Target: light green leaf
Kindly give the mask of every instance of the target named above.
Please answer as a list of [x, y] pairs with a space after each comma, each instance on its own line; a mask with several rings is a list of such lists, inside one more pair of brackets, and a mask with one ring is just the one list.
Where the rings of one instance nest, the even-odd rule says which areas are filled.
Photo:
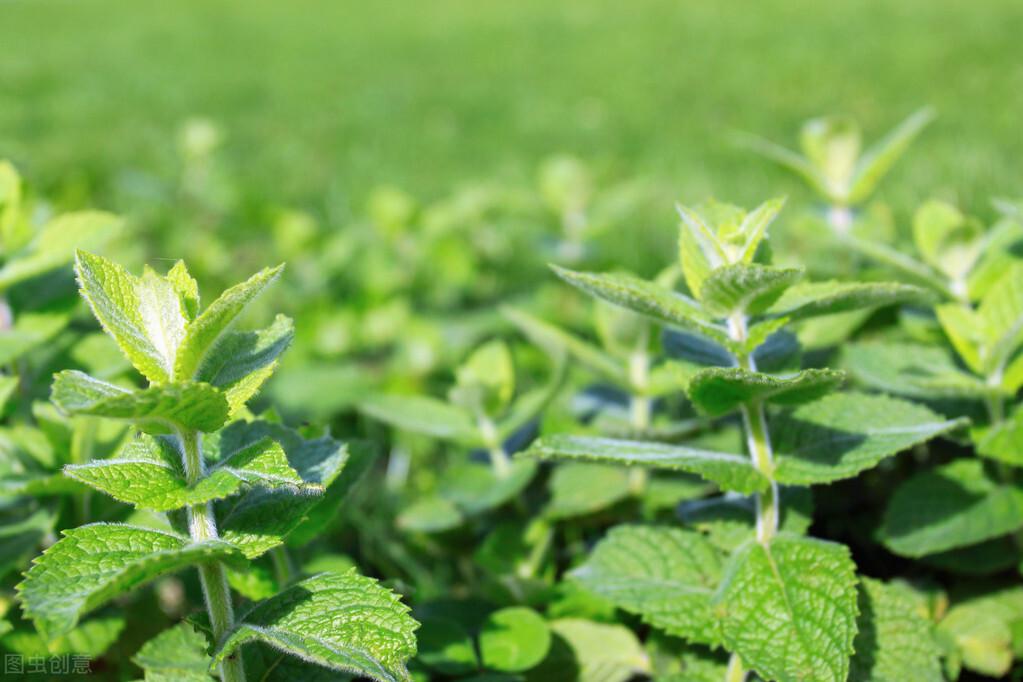
[[903, 154], [915, 138], [936, 116], [931, 108], [923, 108], [913, 113], [887, 135], [868, 149], [856, 163], [849, 192], [850, 203], [856, 204], [866, 200], [880, 181], [889, 171]]
[[807, 680], [840, 682], [846, 680], [856, 632], [857, 602], [855, 566], [846, 547], [839, 544], [782, 533], [777, 536], [767, 546], [750, 541], [732, 556], [711, 608], [722, 615], [721, 625], [722, 641], [726, 649], [739, 655], [745, 664], [765, 678], [788, 682]]
[[1013, 416], [983, 432], [976, 444], [977, 451], [980, 455], [1016, 466], [1023, 466], [1023, 409], [1017, 409]]
[[205, 636], [194, 629], [192, 624], [185, 622], [165, 630], [142, 646], [131, 661], [145, 670], [145, 682], [214, 682], [209, 673], [212, 659], [207, 652], [209, 644]]
[[828, 197], [827, 181], [819, 170], [803, 156], [789, 149], [758, 136], [747, 134], [736, 135], [736, 142], [743, 147], [779, 165], [800, 177], [813, 189], [823, 196]]
[[[567, 643], [571, 660], [565, 662], [564, 671], [560, 676], [550, 675], [545, 679], [570, 679], [570, 672], [577, 672], [578, 682], [625, 682], [638, 676], [652, 673], [649, 657], [634, 633], [624, 625], [601, 623], [578, 618], [564, 618], [549, 622], [550, 628], [557, 639]], [[551, 658], [559, 650], [552, 646], [551, 654], [542, 665], [542, 670], [547, 670]]]
[[971, 598], [954, 605], [940, 622], [938, 632], [951, 641], [966, 668], [989, 677], [1002, 678], [1010, 671], [1014, 659], [1019, 656], [1020, 633], [1023, 629], [1023, 591], [1018, 587], [1011, 587]]
[[98, 248], [123, 227], [123, 220], [111, 214], [97, 211], [82, 211], [61, 215], [48, 222], [36, 235], [31, 246], [6, 262], [0, 269], [0, 290], [4, 290], [29, 279], [63, 266], [71, 261], [75, 248]]
[[212, 352], [208, 353], [196, 376], [197, 381], [209, 383], [223, 391], [230, 407], [230, 417], [235, 418], [247, 401], [252, 398], [277, 367], [279, 356], [289, 347], [294, 335], [294, 325], [291, 319], [279, 314], [271, 326], [263, 330], [247, 332], [227, 332]]
[[467, 462], [453, 467], [446, 471], [438, 484], [439, 494], [455, 504], [468, 515], [474, 515], [501, 506], [520, 494], [534, 477], [537, 469], [536, 463], [531, 461], [514, 461], [507, 472], [499, 476], [491, 466]]
[[242, 557], [236, 548], [220, 540], [193, 542], [189, 538], [154, 530], [124, 525], [98, 523], [65, 530], [63, 538], [38, 557], [17, 588], [26, 616], [32, 619], [41, 633], [49, 639], [70, 632], [81, 615], [157, 577], [203, 561], [241, 561]]
[[167, 511], [227, 497], [240, 491], [244, 484], [273, 488], [282, 487], [295, 491], [302, 489], [311, 492], [320, 488], [305, 483], [291, 467], [281, 446], [268, 437], [228, 455], [195, 484], [190, 486], [186, 483], [181, 466], [181, 456], [175, 441], [170, 438], [143, 435], [128, 444], [117, 459], [97, 460], [83, 464], [65, 466], [65, 474], [123, 501], [144, 509]]
[[786, 290], [767, 312], [772, 315], [788, 317], [792, 321], [805, 318], [897, 304], [916, 303], [928, 303], [930, 294], [926, 290], [913, 286], [895, 283], [871, 282], [849, 282], [830, 281], [797, 284]]
[[449, 396], [452, 402], [465, 408], [472, 414], [484, 414], [495, 417], [505, 409], [514, 395], [515, 381], [513, 361], [508, 347], [501, 340], [493, 340], [476, 349], [463, 364], [456, 369], [456, 385], [451, 389]]
[[745, 240], [739, 253], [739, 262], [752, 263], [759, 246], [767, 235], [768, 228], [786, 203], [786, 198], [781, 197], [768, 200], [746, 215], [740, 227], [740, 233]]
[[[967, 277], [982, 254], [985, 244], [983, 227], [976, 221], [968, 219], [954, 206], [943, 201], [931, 200], [926, 202], [915, 211], [913, 219], [913, 235], [916, 246], [927, 263], [964, 288]], [[960, 297], [967, 292], [961, 290]]]
[[390, 394], [377, 394], [365, 397], [359, 404], [359, 410], [368, 416], [400, 429], [453, 441], [470, 446], [482, 445], [478, 429], [468, 414], [462, 409], [426, 396]]
[[504, 672], [522, 672], [533, 668], [545, 658], [551, 646], [551, 634], [548, 625], [537, 612], [525, 607], [506, 607], [490, 614], [482, 625], [479, 637], [479, 645], [481, 657], [484, 666], [489, 669]]
[[228, 404], [223, 394], [208, 384], [198, 383], [155, 385], [139, 390], [128, 390], [94, 378], [73, 369], [55, 374], [50, 400], [59, 408], [70, 415], [90, 415], [129, 421], [146, 430], [164, 432], [178, 428], [211, 432], [221, 427], [228, 417]]
[[867, 257], [900, 273], [912, 283], [928, 287], [948, 298], [955, 298], [955, 293], [951, 290], [949, 282], [927, 265], [895, 248], [884, 243], [874, 238], [860, 238], [852, 234], [838, 235], [841, 245], [850, 247]]
[[851, 477], [878, 464], [883, 459], [966, 425], [964, 420], [946, 420], [925, 407], [886, 396], [847, 392], [831, 395], [777, 416], [771, 423], [773, 444], [776, 454], [776, 481], [785, 484], [806, 485], [824, 483]]
[[415, 630], [419, 624], [408, 615], [408, 609], [394, 593], [380, 586], [376, 581], [353, 572], [345, 573], [323, 573], [292, 585], [274, 597], [255, 605], [251, 611], [239, 617], [238, 622], [214, 652], [214, 663], [219, 663], [248, 642], [263, 642], [281, 651], [327, 668], [384, 682], [395, 682], [411, 680], [405, 664], [416, 652]]
[[849, 682], [902, 682], [909, 680], [924, 682], [944, 682], [940, 660], [941, 650], [935, 639], [933, 625], [918, 608], [917, 603], [905, 587], [862, 577], [859, 589], [859, 609], [858, 630], [854, 643], [855, 654], [851, 660]]
[[[77, 251], [75, 268], [81, 292], [103, 328], [115, 341], [134, 366], [148, 379], [156, 385], [170, 380], [175, 358], [167, 355], [168, 349], [166, 343], [158, 343], [155, 337], [166, 337], [164, 330], [176, 328], [183, 320], [180, 301], [176, 296], [166, 309], [150, 307], [162, 304], [163, 298], [153, 294], [140, 295], [140, 280], [115, 263], [84, 251]], [[143, 309], [144, 302], [149, 307]]]
[[555, 435], [540, 438], [530, 448], [518, 456], [531, 457], [547, 460], [564, 460], [636, 466], [692, 473], [712, 481], [723, 489], [749, 493], [764, 489], [768, 482], [754, 469], [747, 457], [737, 455], [653, 442], [618, 440], [606, 438], [582, 436]]
[[253, 558], [282, 543], [288, 535], [298, 527], [307, 513], [321, 501], [322, 496], [309, 493], [322, 488], [327, 496], [333, 495], [332, 485], [349, 485], [353, 482], [340, 476], [350, 457], [348, 446], [329, 437], [307, 440], [283, 426], [258, 421], [254, 422], [236, 422], [220, 432], [219, 448], [222, 453], [239, 452], [268, 437], [279, 444], [286, 453], [289, 465], [304, 481], [299, 488], [288, 487], [269, 489], [261, 486], [252, 488], [243, 494], [217, 503], [216, 511], [222, 538], [240, 548], [247, 557]]
[[960, 368], [948, 351], [941, 347], [909, 343], [861, 342], [844, 345], [842, 351], [842, 365], [852, 373], [857, 380], [872, 388], [886, 392], [921, 399], [954, 398], [984, 398], [991, 395], [992, 389], [983, 381]]
[[627, 384], [627, 376], [623, 365], [599, 348], [557, 327], [516, 308], [505, 306], [501, 308], [501, 314], [513, 324], [534, 343], [544, 349], [548, 354], [555, 355], [566, 352], [586, 367], [621, 385]]
[[181, 300], [182, 306], [186, 319], [190, 321], [195, 319], [199, 312], [200, 304], [200, 295], [197, 281], [191, 276], [184, 261], [178, 260], [167, 273], [166, 278], [171, 284]]
[[604, 274], [576, 272], [552, 266], [555, 272], [565, 281], [598, 298], [670, 325], [701, 334], [725, 344], [730, 340], [726, 329], [709, 321], [697, 302], [683, 295], [632, 275], [617, 273]]
[[31, 351], [41, 347], [66, 328], [72, 318], [72, 310], [69, 306], [59, 305], [47, 310], [27, 311], [18, 315], [10, 329], [0, 332], [0, 364], [8, 365]]
[[237, 317], [251, 301], [279, 276], [283, 265], [273, 268], [267, 268], [254, 275], [247, 280], [226, 290], [195, 319], [188, 322], [183, 339], [172, 366], [173, 376], [178, 380], [192, 380], [209, 354], [213, 352]]
[[983, 344], [981, 324], [976, 313], [970, 307], [956, 303], [951, 303], [935, 307], [935, 313], [942, 328], [960, 357], [967, 366], [977, 374], [983, 374], [985, 369], [981, 351]]
[[710, 368], [699, 371], [691, 380], [687, 390], [688, 396], [695, 406], [708, 416], [720, 416], [736, 410], [742, 405], [757, 402], [770, 402], [785, 405], [795, 405], [815, 400], [838, 388], [845, 379], [845, 372], [823, 369], [808, 369], [789, 375], [772, 375], [735, 368]]
[[688, 288], [698, 300], [702, 295], [702, 284], [712, 270], [725, 265], [728, 261], [723, 248], [718, 240], [715, 232], [695, 210], [679, 205], [675, 205], [681, 220], [679, 236], [679, 259]]
[[721, 556], [700, 534], [670, 527], [623, 525], [614, 528], [597, 545], [585, 563], [569, 574], [590, 591], [614, 603], [617, 607], [641, 617], [643, 621], [668, 633], [702, 643], [715, 644], [719, 641], [716, 618], [711, 606], [711, 597], [721, 578]]
[[1023, 487], [1009, 483], [1000, 484], [985, 472], [983, 461], [976, 459], [960, 459], [909, 479], [897, 489], [887, 508], [880, 533], [885, 546], [895, 553], [906, 557], [918, 557], [976, 544], [1023, 528]]
[[631, 496], [631, 488], [629, 472], [621, 467], [605, 465], [567, 462], [557, 466], [548, 482], [551, 498], [543, 514], [552, 519], [565, 519], [590, 514], [606, 509]]
[[734, 314], [756, 315], [771, 307], [784, 291], [802, 278], [804, 270], [795, 268], [779, 268], [749, 263], [722, 266], [712, 271], [702, 284], [701, 301], [705, 309], [719, 318], [726, 318]]
[[415, 501], [400, 511], [395, 521], [397, 527], [405, 531], [424, 533], [434, 533], [445, 532], [463, 524], [465, 519], [457, 506], [451, 501], [443, 497], [431, 495]]
[[800, 132], [800, 145], [804, 154], [824, 177], [827, 196], [832, 202], [844, 205], [848, 203], [848, 195], [855, 166], [861, 147], [861, 134], [858, 125], [848, 117], [840, 116], [829, 116], [809, 120], [803, 126]]
[[1008, 361], [1023, 342], [1023, 263], [1016, 263], [1003, 275], [982, 300], [977, 310], [976, 318], [980, 325], [980, 331], [985, 341], [982, 357], [983, 375], [989, 376], [1003, 373]]
[[20, 566], [22, 561], [27, 559], [29, 555], [36, 553], [45, 536], [52, 532], [56, 518], [54, 512], [44, 508], [30, 513], [26, 510], [23, 516], [5, 519], [5, 523], [0, 526], [0, 579], [4, 578], [13, 569]]
[[416, 659], [429, 668], [445, 675], [460, 676], [475, 672], [480, 665], [473, 641], [464, 627], [455, 620], [443, 617], [427, 617], [422, 619], [420, 628], [417, 634], [419, 651]]

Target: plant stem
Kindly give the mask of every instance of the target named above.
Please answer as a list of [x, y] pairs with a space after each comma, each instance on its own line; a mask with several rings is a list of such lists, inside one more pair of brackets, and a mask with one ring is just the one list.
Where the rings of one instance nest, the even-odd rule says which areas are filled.
[[509, 474], [511, 467], [511, 461], [501, 442], [493, 421], [485, 415], [481, 415], [478, 420], [478, 426], [481, 438], [487, 447], [492, 467], [496, 476], [502, 479]]
[[[755, 498], [756, 510], [756, 532], [758, 542], [767, 545], [779, 529], [779, 491], [774, 476], [773, 452], [764, 407], [761, 401], [753, 401], [741, 406], [740, 410], [750, 456], [754, 468], [766, 477], [770, 483], [767, 491], [757, 494]], [[735, 341], [744, 341], [747, 335], [746, 317], [740, 313], [729, 318], [729, 334]], [[749, 371], [756, 371], [755, 362], [751, 354], [745, 353], [736, 356], [738, 366]]]
[[279, 588], [283, 588], [290, 583], [295, 573], [293, 563], [285, 546], [281, 545], [273, 548], [269, 551], [274, 571], [275, 577], [278, 583]]
[[[210, 562], [199, 565], [200, 581], [210, 621], [214, 642], [218, 642], [233, 627], [234, 621], [233, 605], [225, 571], [220, 562]], [[189, 486], [194, 485], [206, 474], [201, 451], [201, 437], [198, 431], [180, 431], [177, 435], [180, 440], [185, 478]], [[188, 528], [191, 538], [196, 541], [216, 539], [219, 535], [211, 502], [187, 507]], [[240, 653], [236, 652], [220, 663], [219, 671], [222, 682], [244, 682], [246, 678]]]
[[730, 656], [724, 682], [744, 682], [747, 678], [748, 672], [744, 667], [740, 657], [734, 653]]

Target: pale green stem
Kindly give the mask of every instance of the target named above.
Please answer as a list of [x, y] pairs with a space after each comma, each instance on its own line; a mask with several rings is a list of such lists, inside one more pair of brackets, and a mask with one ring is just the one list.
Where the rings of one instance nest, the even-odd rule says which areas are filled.
[[511, 461], [501, 442], [495, 426], [492, 420], [485, 415], [478, 418], [478, 426], [481, 438], [486, 446], [495, 475], [502, 479], [510, 473]]
[[745, 682], [749, 673], [744, 667], [739, 655], [732, 653], [729, 659], [725, 677], [725, 682]]
[[[649, 430], [651, 424], [653, 401], [647, 394], [649, 387], [649, 377], [650, 357], [646, 351], [647, 341], [646, 334], [643, 334], [638, 349], [630, 355], [628, 369], [630, 389], [630, 426], [633, 431], [638, 434]], [[637, 466], [632, 468], [629, 473], [629, 483], [631, 491], [635, 494], [641, 494], [645, 488], [648, 480], [648, 472], [645, 468]]]
[[295, 573], [293, 563], [286, 548], [283, 545], [272, 548], [269, 552], [278, 586], [282, 588], [289, 584]]
[[[199, 565], [200, 581], [210, 621], [214, 641], [218, 643], [233, 626], [234, 622], [233, 605], [225, 571], [220, 562], [210, 562]], [[191, 487], [205, 475], [204, 464], [201, 452], [201, 435], [196, 431], [179, 431], [178, 436], [182, 446], [183, 465], [186, 481]], [[219, 536], [211, 502], [188, 507], [186, 511], [190, 536], [195, 541], [215, 539]], [[226, 658], [219, 666], [220, 679], [224, 682], [244, 682], [245, 677], [243, 665], [239, 652], [234, 653]]]
[[[768, 544], [778, 530], [779, 522], [779, 488], [774, 478], [774, 467], [772, 447], [763, 403], [757, 401], [742, 405], [740, 409], [749, 452], [753, 466], [770, 481], [768, 490], [755, 496], [757, 542]], [[729, 319], [729, 333], [737, 341], [745, 340], [747, 334], [746, 319], [744, 315], [738, 314]], [[737, 357], [738, 366], [751, 371], [756, 371], [755, 361], [750, 354], [742, 354]]]

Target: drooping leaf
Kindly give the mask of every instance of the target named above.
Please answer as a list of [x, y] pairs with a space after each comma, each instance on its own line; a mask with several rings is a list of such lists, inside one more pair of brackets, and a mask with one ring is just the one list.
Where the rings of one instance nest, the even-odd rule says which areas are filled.
[[193, 380], [209, 354], [215, 350], [237, 317], [251, 301], [279, 276], [284, 266], [263, 269], [245, 281], [226, 290], [211, 304], [194, 319], [188, 322], [184, 335], [170, 371], [176, 380]]
[[63, 538], [38, 557], [17, 588], [26, 614], [45, 637], [52, 638], [71, 631], [80, 616], [119, 595], [140, 586], [161, 575], [204, 561], [241, 561], [241, 555], [236, 548], [225, 542], [217, 540], [195, 542], [186, 537], [154, 530], [125, 525], [96, 523], [65, 530]]
[[863, 577], [860, 582], [858, 630], [854, 643], [855, 654], [851, 660], [849, 678], [850, 682], [901, 682], [912, 679], [922, 682], [944, 682], [940, 660], [941, 650], [935, 639], [933, 624], [919, 610], [912, 596], [905, 594], [906, 588]]
[[485, 667], [492, 670], [515, 673], [526, 671], [540, 663], [548, 653], [551, 645], [551, 634], [548, 625], [536, 611], [526, 607], [506, 607], [490, 614], [482, 627], [479, 638], [480, 656]]
[[916, 557], [971, 545], [1023, 529], [1023, 487], [1016, 484], [996, 482], [985, 470], [983, 461], [976, 459], [959, 459], [930, 471], [916, 475], [898, 488], [889, 503], [881, 530], [881, 536], [885, 546], [895, 553], [903, 556]]
[[846, 680], [856, 632], [857, 602], [855, 566], [846, 547], [835, 543], [780, 533], [767, 545], [750, 541], [732, 556], [711, 608], [722, 614], [721, 635], [724, 646], [741, 657], [743, 662], [765, 678], [788, 682], [807, 680], [840, 682]]
[[779, 268], [750, 263], [723, 266], [712, 271], [703, 283], [701, 297], [701, 301], [706, 310], [720, 318], [726, 318], [734, 314], [756, 315], [762, 312], [774, 304], [784, 291], [802, 278], [804, 270], [795, 268]]
[[690, 381], [687, 392], [690, 399], [698, 409], [710, 416], [720, 416], [736, 410], [742, 405], [757, 402], [769, 402], [784, 405], [795, 405], [815, 400], [836, 389], [845, 380], [845, 374], [840, 371], [821, 369], [809, 369], [785, 376], [772, 375], [735, 368], [708, 368], [697, 373]]
[[771, 421], [772, 439], [776, 457], [776, 478], [780, 483], [802, 485], [819, 484], [851, 477], [878, 464], [883, 459], [963, 426], [966, 421], [944, 419], [925, 407], [886, 396], [845, 392], [831, 395], [779, 415]]
[[365, 397], [359, 403], [359, 410], [369, 416], [389, 424], [397, 428], [449, 440], [472, 446], [482, 445], [478, 430], [469, 415], [462, 409], [426, 396], [390, 394], [378, 394]]
[[140, 428], [157, 432], [165, 432], [176, 428], [211, 432], [221, 427], [228, 417], [228, 404], [223, 394], [208, 384], [196, 383], [155, 385], [139, 390], [128, 390], [94, 378], [76, 370], [66, 370], [55, 375], [50, 399], [64, 412], [74, 415], [90, 415], [122, 420], [137, 424]]
[[793, 320], [890, 305], [912, 303], [928, 303], [930, 292], [917, 287], [898, 283], [829, 281], [827, 282], [800, 283], [788, 288], [768, 310], [769, 314]]
[[214, 653], [214, 662], [219, 663], [247, 642], [263, 642], [281, 651], [318, 665], [342, 672], [367, 677], [380, 682], [395, 682], [411, 680], [405, 664], [416, 652], [415, 631], [418, 625], [396, 595], [373, 580], [360, 575], [353, 570], [347, 573], [323, 573], [294, 584], [275, 596], [254, 606], [252, 610], [240, 616], [235, 626], [219, 644]]
[[716, 644], [719, 637], [711, 604], [711, 597], [721, 578], [721, 556], [700, 534], [670, 527], [624, 525], [613, 528], [595, 548], [584, 564], [569, 574], [590, 591], [610, 601], [623, 610], [640, 616], [643, 621], [668, 633], [702, 643]]
[[583, 436], [555, 435], [539, 438], [522, 456], [551, 460], [569, 460], [643, 467], [693, 473], [712, 481], [724, 489], [745, 493], [749, 493], [764, 489], [768, 481], [755, 470], [747, 457], [732, 454], [653, 442], [620, 440]]
[[944, 348], [928, 345], [904, 343], [876, 342], [861, 342], [845, 345], [842, 350], [842, 364], [861, 382], [872, 388], [894, 394], [923, 399], [954, 398], [984, 398], [991, 394], [992, 389], [976, 376], [962, 370]]
[[131, 660], [145, 671], [145, 682], [213, 682], [209, 673], [212, 659], [207, 651], [209, 645], [205, 636], [193, 628], [190, 623], [184, 622], [165, 630], [142, 646]]

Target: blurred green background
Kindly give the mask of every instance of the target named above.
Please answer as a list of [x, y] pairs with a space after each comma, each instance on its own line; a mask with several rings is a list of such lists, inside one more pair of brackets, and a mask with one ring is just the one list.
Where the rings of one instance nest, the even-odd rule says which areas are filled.
[[800, 192], [795, 183], [728, 144], [728, 131], [747, 130], [792, 145], [801, 120], [817, 114], [849, 113], [861, 121], [869, 140], [921, 105], [935, 105], [940, 117], [885, 186], [896, 205], [936, 193], [985, 214], [989, 196], [1018, 193], [1023, 101], [1023, 4], [1015, 0], [868, 0], [762, 0], [758, 2], [545, 0], [396, 2], [252, 1], [5, 0], [0, 5], [0, 154], [14, 160], [30, 182], [70, 204], [87, 201], [130, 215], [147, 202], [146, 182], [173, 175], [179, 129], [189, 117], [205, 116], [222, 128], [224, 151], [246, 194], [316, 208], [328, 193], [346, 206], [360, 207], [371, 187], [388, 182], [423, 197], [436, 197], [469, 178], [530, 179], [540, 161], [555, 152], [572, 153], [615, 177], [652, 176], [670, 185], [680, 200], [695, 201], [712, 194], [749, 205], [771, 192]]

